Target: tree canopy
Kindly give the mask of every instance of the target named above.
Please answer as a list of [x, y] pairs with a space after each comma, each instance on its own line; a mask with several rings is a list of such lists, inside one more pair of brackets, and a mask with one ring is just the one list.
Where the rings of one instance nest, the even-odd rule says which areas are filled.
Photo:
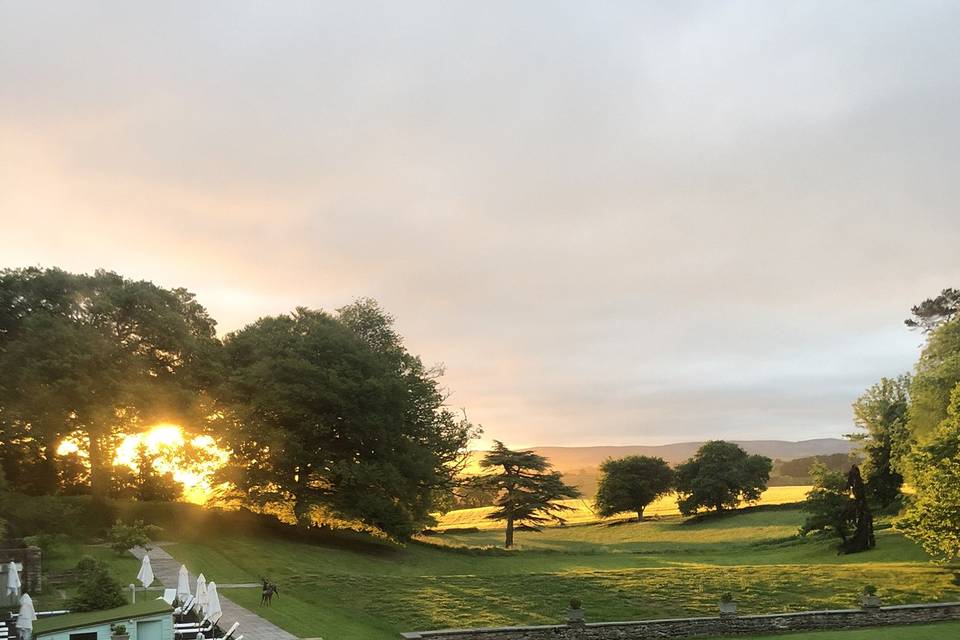
[[908, 535], [918, 541], [931, 556], [943, 562], [950, 562], [960, 558], [960, 383], [953, 390], [945, 419], [941, 422], [928, 440], [914, 450], [911, 477], [915, 492], [909, 508], [901, 523]]
[[807, 494], [803, 509], [809, 514], [801, 528], [801, 535], [819, 531], [838, 536], [844, 545], [856, 525], [854, 508], [850, 493], [846, 474], [833, 470], [817, 462], [812, 469], [813, 487]]
[[516, 451], [508, 449], [501, 441], [495, 441], [493, 447], [479, 463], [482, 468], [491, 472], [486, 475], [479, 476], [476, 481], [478, 485], [497, 491], [495, 510], [486, 518], [505, 522], [505, 548], [513, 547], [515, 528], [519, 526], [538, 531], [543, 524], [552, 521], [560, 524], [564, 521], [561, 514], [571, 508], [555, 502], [565, 498], [575, 498], [580, 496], [579, 490], [564, 483], [559, 472], [553, 471], [547, 459], [531, 451]]
[[334, 314], [301, 308], [291, 314], [264, 318], [226, 337], [227, 378], [221, 393], [226, 441], [234, 451], [226, 476], [234, 484], [233, 498], [250, 507], [289, 510], [296, 522], [306, 526], [324, 514], [362, 522], [396, 537], [407, 537], [432, 521], [430, 515], [440, 494], [449, 492], [464, 461], [466, 446], [476, 430], [445, 407], [445, 396], [437, 380], [442, 371], [426, 369], [418, 358], [408, 353], [392, 327], [392, 320], [373, 301], [361, 301]]
[[608, 517], [620, 512], [629, 511], [636, 513], [638, 521], [642, 521], [645, 508], [657, 499], [671, 492], [673, 483], [674, 472], [662, 458], [636, 455], [617, 459], [609, 459], [603, 462], [600, 467], [601, 475], [595, 502], [599, 515]]
[[739, 503], [756, 501], [767, 487], [772, 464], [770, 458], [758, 455], [749, 455], [735, 443], [717, 440], [705, 443], [691, 459], [676, 467], [676, 488], [679, 496], [678, 505], [682, 514], [691, 515], [701, 508], [715, 509], [718, 513], [739, 507]]
[[908, 414], [908, 424], [911, 437], [920, 442], [925, 441], [933, 432], [939, 423], [946, 418], [952, 390], [960, 381], [960, 317], [937, 325], [929, 334], [927, 342], [916, 365], [909, 391], [910, 403]]
[[69, 433], [87, 445], [92, 492], [104, 496], [109, 488], [111, 453], [117, 433], [134, 431], [149, 421], [195, 415], [201, 394], [216, 380], [218, 342], [215, 337], [215, 323], [190, 292], [182, 288], [165, 289], [144, 281], [132, 281], [108, 271], [77, 275], [57, 269], [26, 268], [0, 271], [0, 371], [0, 423], [3, 464], [11, 484], [21, 490], [49, 494], [57, 488], [58, 475], [54, 456], [58, 442]]
[[847, 435], [850, 439], [860, 442], [865, 456], [863, 467], [868, 495], [881, 506], [887, 506], [899, 497], [903, 479], [900, 469], [901, 461], [909, 451], [910, 437], [907, 423], [910, 376], [905, 375], [895, 378], [883, 378], [868, 389], [853, 403], [854, 423], [863, 432]]

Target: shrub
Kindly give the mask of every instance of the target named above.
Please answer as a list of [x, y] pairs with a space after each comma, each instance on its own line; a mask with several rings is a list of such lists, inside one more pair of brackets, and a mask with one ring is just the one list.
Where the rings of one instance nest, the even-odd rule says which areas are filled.
[[734, 602], [734, 598], [731, 592], [724, 592], [720, 597], [720, 601], [724, 603], [729, 603]]
[[103, 562], [89, 556], [85, 556], [77, 563], [77, 568], [82, 573], [77, 594], [68, 603], [68, 608], [73, 611], [91, 611], [118, 607], [126, 603], [123, 593], [121, 584], [110, 575], [106, 566]]
[[124, 624], [112, 624], [111, 627], [111, 634], [116, 636], [119, 635], [126, 635], [127, 629]]
[[873, 585], [868, 584], [863, 587], [863, 594], [868, 596], [872, 596], [876, 595], [877, 591], [877, 587]]
[[118, 519], [106, 534], [111, 548], [120, 555], [124, 554], [130, 549], [137, 546], [150, 550], [150, 541], [158, 536], [161, 529], [154, 525], [145, 524], [142, 520], [137, 520], [129, 525]]
[[576, 610], [581, 608], [582, 604], [581, 600], [577, 598], [572, 598], [569, 603], [570, 609], [572, 609]]

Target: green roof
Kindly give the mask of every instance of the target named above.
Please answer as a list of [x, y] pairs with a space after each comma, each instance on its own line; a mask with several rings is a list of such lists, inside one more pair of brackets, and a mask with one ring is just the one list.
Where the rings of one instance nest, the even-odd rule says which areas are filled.
[[71, 629], [95, 626], [112, 622], [120, 622], [145, 616], [161, 614], [173, 610], [165, 601], [158, 599], [147, 600], [110, 609], [94, 611], [73, 613], [42, 618], [33, 622], [33, 636], [38, 636]]

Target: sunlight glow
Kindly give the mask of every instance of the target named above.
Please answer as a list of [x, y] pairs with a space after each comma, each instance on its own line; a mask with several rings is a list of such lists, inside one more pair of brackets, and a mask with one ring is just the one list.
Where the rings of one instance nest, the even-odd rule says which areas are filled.
[[[113, 466], [125, 466], [136, 472], [139, 468], [138, 457], [141, 446], [153, 460], [153, 468], [160, 473], [171, 473], [175, 479], [183, 485], [183, 499], [196, 503], [204, 503], [210, 498], [214, 489], [214, 473], [228, 461], [229, 452], [217, 446], [213, 438], [207, 435], [198, 435], [188, 439], [179, 425], [162, 423], [153, 426], [143, 432], [123, 436], [115, 450], [112, 462]], [[84, 459], [89, 458], [81, 442], [70, 436], [61, 441], [57, 449], [57, 456], [76, 455]]]

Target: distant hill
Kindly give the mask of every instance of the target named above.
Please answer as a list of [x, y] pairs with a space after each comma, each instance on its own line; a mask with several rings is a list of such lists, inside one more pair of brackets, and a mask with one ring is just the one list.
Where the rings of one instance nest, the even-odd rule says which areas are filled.
[[[547, 457], [557, 470], [568, 471], [596, 467], [607, 458], [615, 458], [630, 455], [644, 455], [661, 457], [671, 464], [677, 464], [690, 458], [704, 442], [685, 442], [654, 446], [638, 445], [616, 446], [569, 447], [544, 446], [532, 448], [539, 454]], [[807, 457], [840, 453], [848, 453], [855, 447], [849, 440], [836, 438], [821, 438], [794, 442], [778, 440], [752, 440], [734, 441], [749, 453], [762, 455], [775, 459], [788, 460]]]

